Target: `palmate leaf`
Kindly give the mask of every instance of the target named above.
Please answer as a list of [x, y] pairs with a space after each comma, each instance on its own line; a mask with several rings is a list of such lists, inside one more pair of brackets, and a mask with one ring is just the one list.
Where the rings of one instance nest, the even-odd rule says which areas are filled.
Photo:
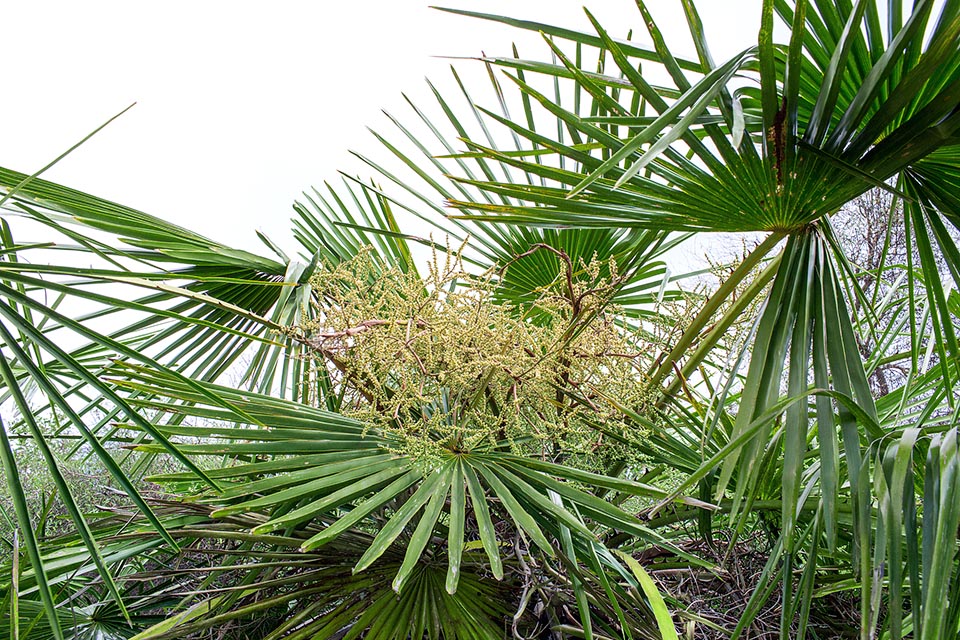
[[[616, 506], [571, 483], [630, 495], [665, 498], [665, 491], [633, 481], [583, 472], [572, 468], [497, 451], [494, 445], [482, 445], [470, 451], [451, 451], [427, 467], [410, 456], [390, 452], [398, 446], [374, 428], [346, 417], [287, 401], [211, 385], [216, 394], [268, 426], [264, 429], [233, 426], [156, 425], [165, 434], [220, 440], [210, 444], [179, 444], [180, 453], [192, 456], [231, 456], [239, 463], [212, 472], [223, 493], [205, 492], [203, 501], [216, 507], [214, 517], [261, 514], [253, 533], [294, 532], [304, 537], [301, 547], [308, 551], [330, 543], [373, 516], [385, 519], [354, 570], [363, 571], [385, 554], [415, 515], [422, 514], [394, 583], [399, 592], [425, 549], [427, 540], [448, 529], [437, 520], [444, 511], [451, 522], [464, 521], [470, 510], [495, 575], [501, 573], [498, 548], [503, 542], [489, 523], [492, 504], [499, 504], [497, 519], [508, 518], [515, 531], [524, 533], [546, 555], [552, 555], [562, 525], [587, 544], [597, 540], [595, 532], [572, 514], [575, 507], [594, 524], [616, 529], [645, 543], [671, 546], [665, 539]], [[147, 370], [124, 367], [114, 369], [116, 385], [157, 399], [139, 402], [142, 407], [241, 425], [245, 420], [228, 408], [214, 405], [171, 377]], [[194, 481], [189, 473], [153, 477], [153, 481], [173, 487]], [[457, 589], [456, 554], [449, 565], [447, 588], [452, 592]], [[158, 444], [141, 444], [140, 450], [161, 451]], [[454, 539], [453, 549], [462, 548], [465, 540]], [[561, 498], [559, 505], [550, 499], [551, 492]]]
[[[571, 264], [579, 281], [584, 267], [594, 261], [605, 266], [601, 275], [609, 279], [611, 260], [624, 282], [611, 301], [622, 306], [628, 315], [649, 315], [659, 301], [678, 297], [677, 291], [669, 285], [671, 276], [660, 258], [685, 238], [669, 238], [659, 231], [583, 230], [556, 230], [458, 222], [447, 219], [442, 209], [436, 208], [433, 215], [425, 215], [402, 198], [404, 194], [390, 195], [377, 187], [345, 179], [343, 189], [306, 194], [306, 203], [296, 203], [294, 224], [297, 238], [307, 252], [316, 253], [330, 267], [356, 255], [361, 247], [372, 246], [375, 259], [387, 266], [396, 266], [405, 272], [414, 267], [410, 242], [438, 251], [458, 250], [459, 243], [469, 240], [464, 247], [463, 259], [480, 271], [495, 271], [499, 277], [498, 299], [525, 308], [549, 287], [560, 286], [556, 276]], [[474, 196], [444, 175], [433, 176], [426, 170], [433, 164], [438, 172], [448, 170], [418, 142], [423, 158], [409, 157], [385, 138], [380, 138], [405, 164], [415, 168], [417, 181], [404, 181], [379, 165], [372, 166], [421, 205], [452, 196], [454, 186], [460, 198]], [[429, 238], [400, 233], [399, 213], [411, 214], [435, 230]], [[455, 156], [456, 165], [468, 174], [493, 175], [488, 162]], [[463, 130], [448, 104], [437, 94], [445, 113], [458, 131]], [[416, 113], [442, 141], [439, 130], [418, 108]], [[396, 119], [391, 119], [410, 140], [416, 140]], [[424, 183], [427, 193], [413, 190], [418, 181]], [[529, 251], [537, 246], [548, 247], [553, 251]], [[480, 169], [472, 169], [468, 163], [483, 162]], [[483, 115], [472, 104], [477, 117]]]
[[[794, 399], [808, 392], [811, 370], [816, 384], [831, 385], [844, 398], [850, 399], [839, 404], [837, 418], [828, 398], [822, 395], [816, 401], [817, 435], [820, 463], [820, 500], [827, 526], [826, 535], [831, 551], [836, 548], [838, 515], [843, 477], [839, 464], [841, 454], [846, 467], [855, 526], [860, 532], [860, 544], [867, 545], [869, 540], [862, 533], [869, 530], [869, 488], [860, 474], [864, 444], [882, 436], [875, 410], [828, 245], [815, 227], [805, 234], [790, 237], [753, 343], [753, 353], [730, 440], [743, 438], [749, 426], [779, 398], [785, 364], [788, 372], [787, 395]], [[757, 499], [764, 461], [782, 447], [783, 458], [781, 470], [782, 539], [786, 576], [797, 548], [798, 516], [807, 493], [804, 487], [810, 439], [807, 401], [787, 406], [782, 427], [774, 424], [751, 435], [739, 452], [723, 461], [716, 489], [717, 497], [722, 496], [735, 469], [748, 470], [738, 474], [733, 497], [733, 513], [739, 513], [737, 529], [741, 531], [753, 502]], [[793, 594], [791, 580], [784, 580], [784, 602]]]
[[[877, 453], [875, 492], [879, 506], [874, 533], [875, 567], [883, 561], [889, 569], [889, 623], [892, 637], [904, 637], [912, 632], [914, 638], [953, 638], [960, 628], [960, 615], [955, 598], [957, 527], [960, 522], [960, 510], [947, 495], [958, 488], [956, 428], [925, 437], [918, 428], [906, 428], [891, 437], [889, 444]], [[873, 597], [865, 613], [876, 619], [878, 598]], [[874, 581], [869, 587], [873, 594], [880, 594], [883, 585]], [[909, 609], [904, 605], [908, 598], [911, 602]]]
[[[55, 584], [60, 594], [77, 602], [75, 609], [57, 608], [66, 639], [169, 638], [227, 629], [243, 634], [254, 628], [258, 638], [306, 637], [339, 638], [347, 631], [349, 637], [406, 638], [411, 629], [421, 630], [416, 637], [486, 639], [499, 638], [513, 580], [500, 584], [482, 580], [482, 568], [471, 551], [466, 555], [459, 592], [453, 596], [443, 590], [443, 571], [433, 562], [420, 563], [410, 571], [409, 586], [399, 598], [389, 583], [403, 555], [388, 551], [383, 564], [355, 576], [351, 570], [371, 537], [356, 532], [342, 537], [321, 553], [304, 553], [296, 550], [302, 540], [280, 535], [250, 535], [247, 531], [252, 521], [243, 518], [211, 519], [209, 506], [157, 500], [151, 505], [184, 548], [205, 548], [215, 553], [171, 554], [137, 513], [122, 509], [99, 516], [91, 526], [116, 574], [129, 607], [131, 624], [126, 623], [93, 574], [89, 554], [72, 535], [48, 541], [42, 551], [46, 564], [56, 568]], [[27, 570], [21, 596], [21, 630], [30, 629], [29, 637], [53, 637], [35, 598], [34, 574]], [[208, 576], [243, 576], [239, 585], [207, 584]], [[187, 605], [181, 596], [197, 587], [204, 592]], [[6, 624], [0, 630], [1, 638], [11, 637]]]
[[[317, 264], [316, 259], [281, 262], [230, 248], [149, 215], [109, 201], [36, 178], [14, 195], [7, 206], [45, 225], [79, 247], [56, 244], [69, 252], [53, 265], [49, 252], [41, 259], [29, 260], [29, 253], [3, 264], [9, 278], [19, 286], [57, 287], [60, 282], [69, 307], [82, 304], [84, 321], [111, 322], [117, 338], [128, 341], [140, 337], [141, 347], [193, 377], [215, 379], [233, 366], [249, 348], [258, 348], [245, 372], [238, 372], [252, 388], [276, 389], [285, 396], [301, 392], [296, 362], [278, 358], [283, 349], [296, 353], [298, 348], [270, 333], [273, 328], [298, 323], [311, 293], [306, 285]], [[103, 267], [79, 269], [70, 258], [71, 249], [93, 251], [101, 258]], [[0, 171], [0, 188], [9, 189], [22, 182], [22, 174], [4, 169]], [[120, 283], [137, 287], [140, 291], [104, 294], [103, 283]], [[88, 301], [96, 302], [98, 309], [90, 313]], [[213, 342], [220, 346], [210, 355]]]
[[[103, 527], [95, 522], [90, 528], [103, 548], [103, 554], [121, 590], [122, 600], [114, 597], [94, 572], [92, 555], [75, 536], [43, 541], [41, 549], [44, 565], [53, 567], [55, 574], [50, 578], [59, 603], [55, 611], [57, 625], [51, 625], [41, 603], [37, 599], [35, 573], [32, 566], [24, 572], [25, 583], [18, 598], [19, 629], [9, 617], [0, 628], [0, 639], [31, 638], [45, 639], [57, 637], [56, 626], [66, 640], [125, 640], [141, 629], [157, 623], [164, 619], [162, 608], [176, 606], [178, 599], [172, 592], [177, 587], [164, 578], [155, 579], [147, 586], [136, 580], [129, 580], [131, 573], [141, 566], [140, 559], [169, 560], [170, 554], [155, 536], [153, 541], [145, 541], [148, 535], [141, 532], [136, 540], [129, 539], [118, 544], [105, 540]], [[0, 593], [11, 585], [0, 582]], [[10, 568], [6, 561], [0, 567]], [[64, 554], [64, 547], [72, 548]], [[150, 531], [150, 524], [143, 528]]]
[[[905, 23], [883, 35], [876, 30], [876, 2], [862, 2], [842, 10], [830, 2], [768, 2], [764, 34], [758, 49], [762, 123], [754, 124], [736, 146], [730, 143], [736, 124], [728, 77], [701, 52], [702, 66], [684, 71], [670, 53], [648, 11], [643, 20], [658, 44], [652, 53], [616, 43], [594, 20], [595, 35], [555, 29], [554, 40], [592, 49], [601, 41], [631, 84], [639, 103], [618, 87], [618, 108], [636, 120], [628, 139], [586, 121], [518, 78], [521, 92], [567, 123], [594, 151], [575, 151], [562, 143], [512, 126], [511, 130], [532, 145], [548, 147], [580, 168], [568, 174], [546, 171], [540, 164], [514, 158], [514, 165], [554, 183], [558, 190], [462, 177], [466, 182], [488, 192], [518, 198], [520, 205], [471, 203], [454, 197], [450, 201], [481, 219], [504, 219], [526, 224], [585, 226], [627, 226], [725, 231], [784, 230], [797, 228], [839, 208], [845, 202], [941, 148], [949, 146], [958, 125], [952, 113], [957, 104], [956, 19], [944, 5], [936, 18], [932, 2], [918, 3]], [[655, 89], [635, 69], [639, 60], [661, 65], [676, 86]], [[774, 7], [794, 35], [786, 55], [771, 42]], [[721, 124], [707, 124], [691, 106], [711, 91], [718, 98], [705, 105]], [[522, 66], [539, 74], [584, 82], [571, 73], [531, 62]], [[871, 178], [837, 174], [823, 158], [831, 156]], [[629, 167], [650, 162], [649, 173], [633, 175]], [[527, 28], [531, 25], [490, 16], [478, 16]], [[490, 59], [491, 64], [514, 68], [519, 66], [504, 59]], [[844, 27], [826, 36], [824, 23]], [[752, 65], [730, 61], [744, 75]], [[620, 85], [617, 76], [607, 75], [608, 85]], [[690, 14], [691, 30], [697, 33], [695, 12]], [[653, 154], [640, 148], [649, 141]]]
[[[867, 383], [858, 344], [854, 337], [831, 246], [815, 225], [802, 234], [791, 235], [776, 268], [776, 277], [748, 347], [752, 352], [745, 378], [737, 382], [739, 392], [710, 390], [716, 416], [712, 425], [696, 404], [691, 408], [669, 407], [678, 426], [669, 426], [646, 447], [654, 459], [689, 470], [679, 490], [699, 485], [723, 513], [729, 513], [733, 536], [738, 536], [761, 513], [771, 509], [779, 511], [778, 553], [770, 559], [770, 571], [792, 576], [804, 556], [807, 562], [799, 583], [782, 578], [785, 629], [804, 604], [803, 592], [811, 588], [819, 545], [824, 544], [826, 554], [844, 553], [845, 561], [862, 575], [870, 572], [871, 528], [871, 475], [865, 452], [885, 435]], [[663, 526], [678, 519], [696, 520], [697, 513], [689, 511], [661, 517], [654, 514], [653, 524]], [[755, 611], [767, 597], [763, 589], [777, 581], [757, 585]], [[863, 580], [861, 597], [868, 603], [876, 588]], [[730, 419], [725, 412], [736, 407], [736, 419]]]
[[[27, 501], [20, 479], [12, 448], [5, 428], [0, 423], [0, 459], [4, 468], [7, 484], [13, 500], [19, 530], [24, 538], [26, 549], [32, 566], [42, 568], [36, 575], [36, 581], [42, 605], [42, 609], [46, 616], [52, 637], [59, 640], [64, 637], [56, 609], [56, 605], [46, 574], [43, 569], [39, 546], [32, 522]], [[12, 594], [16, 599], [20, 597], [18, 584], [18, 593]], [[19, 583], [20, 575], [11, 578]], [[19, 555], [19, 549], [15, 547], [14, 552]], [[21, 606], [18, 599], [17, 606]]]
[[[457, 153], [455, 139], [476, 139], [497, 153], [511, 154], [523, 150], [526, 141], [521, 134], [507, 138], [491, 135], [491, 128], [499, 121], [512, 118], [505, 88], [495, 74], [490, 74], [492, 92], [497, 98], [497, 108], [491, 111], [478, 106], [454, 70], [454, 76], [463, 95], [444, 96], [430, 83], [436, 102], [432, 109], [410, 103], [414, 116], [411, 122], [387, 113], [394, 134], [374, 132], [393, 157], [383, 162], [360, 156], [378, 175], [377, 182], [368, 183], [347, 177], [342, 188], [331, 188], [306, 194], [304, 202], [295, 204], [294, 232], [308, 256], [320, 252], [322, 261], [332, 265], [353, 256], [360, 246], [371, 245], [378, 260], [409, 270], [415, 245], [457, 249], [464, 241], [463, 259], [480, 270], [502, 271], [501, 300], [524, 306], [543, 288], [550, 286], [564, 266], [558, 254], [546, 251], [527, 253], [532, 246], [546, 245], [566, 255], [577, 270], [594, 260], [602, 264], [612, 260], [620, 273], [631, 276], [612, 300], [634, 316], [646, 313], [660, 300], [676, 296], [661, 257], [681, 240], [657, 230], [627, 232], [619, 229], [557, 231], [450, 219], [440, 202], [453, 199], [496, 205], [510, 205], [513, 200], [473, 188], [455, 177], [482, 180], [504, 178], [532, 188], [541, 181], [533, 171], [518, 177], [509, 162], [484, 154]], [[601, 97], [588, 94], [562, 97], [578, 115], [588, 117], [605, 113], [606, 103]], [[560, 118], [534, 119], [529, 103], [524, 103], [522, 117], [531, 136], [539, 130], [566, 126]], [[413, 222], [430, 232], [403, 233]], [[554, 159], [546, 157], [543, 166], [549, 166]], [[532, 164], [541, 163], [535, 151]]]
[[[114, 316], [129, 316], [112, 323], [113, 338], [95, 339], [77, 350], [87, 368], [105, 367], [111, 358], [125, 356], [109, 344], [135, 344], [139, 352], [155, 354], [156, 359], [174, 363], [177, 369], [201, 378], [212, 379], [222, 374], [252, 345], [265, 342], [250, 368], [251, 384], [272, 385], [278, 372], [274, 367], [267, 374], [260, 365], [266, 353], [278, 347], [267, 333], [281, 323], [296, 323], [303, 305], [302, 295], [288, 295], [310, 276], [309, 269], [279, 263], [232, 250], [137, 211], [36, 178], [18, 191], [11, 201], [24, 213], [96, 253], [106, 262], [104, 268], [77, 268], [67, 259], [59, 265], [33, 265], [28, 255], [11, 253], [4, 264], [6, 283], [18, 290], [10, 293], [12, 310], [19, 311], [27, 289], [51, 289], [60, 292], [64, 306], [97, 304], [98, 310], [82, 314], [80, 323], [109, 322]], [[121, 234], [134, 247], [154, 246], [153, 250], [121, 250], [62, 225], [65, 214], [69, 221]], [[97, 284], [127, 285], [149, 290], [146, 296], [99, 293]], [[76, 332], [77, 325], [69, 327], [40, 311], [46, 334]], [[3, 170], [0, 175], [8, 186], [23, 183], [21, 174]], [[9, 228], [5, 226], [4, 243], [13, 246]], [[47, 363], [53, 372], [63, 368], [55, 361]], [[32, 311], [23, 306], [24, 320], [30, 321]], [[209, 354], [212, 340], [217, 341], [216, 356]], [[97, 332], [87, 332], [82, 339], [98, 336]], [[82, 393], [79, 387], [68, 393]], [[272, 312], [273, 320], [263, 317]], [[38, 351], [34, 358], [45, 357]]]
[[0, 169], [0, 184], [6, 190], [17, 189], [7, 207], [19, 204], [28, 215], [32, 204], [61, 219], [72, 220], [87, 227], [104, 231], [117, 236], [130, 246], [145, 249], [152, 254], [168, 256], [168, 260], [192, 265], [197, 264], [227, 265], [256, 268], [266, 273], [278, 274], [283, 272], [284, 264], [244, 251], [232, 249], [188, 230], [139, 211], [75, 190], [40, 179], [35, 179], [16, 189], [28, 176], [8, 169]]
[[[235, 364], [246, 351], [260, 344], [260, 353], [283, 349], [270, 332], [282, 323], [294, 325], [305, 305], [301, 296], [286, 296], [311, 274], [244, 252], [237, 252], [140, 212], [36, 178], [27, 182], [22, 174], [0, 169], [0, 190], [19, 189], [5, 203], [19, 217], [30, 217], [56, 235], [56, 243], [17, 243], [5, 216], [0, 236], [4, 250], [0, 277], [5, 365], [3, 399], [15, 399], [21, 412], [53, 410], [59, 423], [53, 436], [31, 429], [36, 443], [71, 432], [82, 436], [74, 452], [96, 455], [167, 540], [176, 544], [153, 514], [129, 476], [137, 472], [114, 459], [109, 451], [117, 417], [124, 416], [151, 432], [152, 426], [98, 376], [115, 359], [131, 358], [173, 372], [190, 385], [188, 376], [214, 380]], [[289, 366], [257, 372], [255, 357], [251, 384], [274, 386], [274, 379], [284, 379]], [[67, 487], [58, 485], [59, 493], [80, 532], [88, 529]], [[83, 539], [106, 585], [114, 584], [91, 537]], [[77, 251], [88, 251], [98, 265], [78, 267], [71, 257]], [[130, 248], [122, 249], [119, 242], [100, 232], [121, 234]], [[121, 614], [125, 611], [118, 591], [111, 589]], [[52, 475], [57, 479], [56, 461], [47, 459]], [[166, 439], [156, 431], [150, 440], [162, 443]], [[49, 621], [56, 621], [53, 610], [47, 611]]]
[[[460, 593], [451, 596], [442, 589], [442, 573], [434, 566], [419, 563], [411, 572], [409, 589], [398, 596], [390, 587], [390, 576], [398, 564], [392, 562], [360, 575], [352, 575], [350, 565], [355, 559], [341, 552], [338, 562], [331, 562], [331, 556], [313, 556], [315, 563], [301, 563], [302, 574], [297, 579], [296, 590], [271, 592], [271, 587], [292, 583], [290, 579], [258, 582], [241, 592], [240, 600], [229, 609], [224, 610], [225, 595], [208, 597], [194, 605], [186, 612], [132, 636], [138, 640], [162, 640], [232, 624], [243, 625], [245, 621], [280, 611], [284, 618], [265, 638], [303, 637], [318, 638], [356, 638], [401, 639], [409, 637], [487, 639], [491, 640], [502, 637], [501, 622], [505, 612], [497, 585], [483, 581], [471, 572], [465, 573]], [[256, 572], [263, 572], [254, 560], [238, 568]]]

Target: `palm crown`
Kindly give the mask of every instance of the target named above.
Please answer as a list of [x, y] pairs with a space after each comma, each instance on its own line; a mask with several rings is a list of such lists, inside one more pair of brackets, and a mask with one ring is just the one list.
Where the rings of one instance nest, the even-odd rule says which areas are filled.
[[[292, 259], [266, 239], [272, 258], [232, 249], [138, 211], [13, 171], [0, 169], [5, 204], [0, 269], [0, 376], [29, 438], [38, 446], [76, 530], [75, 540], [52, 547], [35, 533], [7, 425], [0, 449], [30, 569], [15, 568], [6, 598], [62, 638], [68, 591], [88, 575], [120, 621], [164, 606], [161, 593], [131, 601], [125, 567], [136, 557], [148, 571], [166, 555], [204, 540], [234, 541], [238, 545], [196, 590], [213, 586], [213, 576], [240, 575], [238, 584], [165, 609], [173, 617], [143, 632], [143, 638], [194, 632], [269, 610], [286, 612], [264, 637], [498, 637], [510, 602], [517, 634], [533, 591], [569, 594], [569, 607], [538, 614], [557, 634], [677, 637], [666, 604], [636, 554], [654, 549], [693, 567], [722, 568], [692, 552], [677, 522], [694, 522], [705, 541], [722, 525], [733, 541], [757, 527], [769, 530], [770, 559], [733, 634], [743, 633], [780, 583], [781, 634], [806, 633], [814, 594], [844, 589], [858, 596], [861, 636], [955, 637], [958, 628], [956, 538], [960, 516], [954, 398], [958, 348], [946, 279], [960, 276], [960, 254], [951, 233], [960, 220], [960, 4], [951, 3], [764, 1], [758, 44], [719, 64], [713, 61], [693, 2], [682, 0], [696, 55], [676, 57], [645, 3], [636, 3], [652, 47], [615, 39], [588, 13], [589, 33], [462, 10], [458, 13], [543, 33], [550, 61], [486, 57], [497, 107], [435, 93], [438, 120], [414, 107], [419, 133], [395, 119], [396, 137], [380, 136], [394, 162], [367, 161], [379, 178], [314, 191], [293, 208], [301, 255]], [[904, 225], [906, 274], [884, 300], [866, 291], [831, 227], [832, 214], [873, 188], [891, 193], [890, 224]], [[759, 232], [764, 236], [706, 299], [683, 295], [662, 263], [663, 255], [689, 232]], [[64, 437], [76, 440], [73, 455], [97, 457], [136, 506], [137, 529], [128, 533], [111, 517], [87, 523], [49, 443]], [[458, 249], [448, 269], [414, 260], [419, 247], [444, 255], [445, 242], [406, 233], [411, 214], [432, 225]], [[162, 452], [186, 468], [151, 478], [194, 504], [157, 501], [137, 481]], [[902, 386], [876, 398], [867, 374], [883, 358], [903, 360], [910, 372]], [[14, 241], [15, 218], [26, 218], [59, 234], [57, 244]], [[52, 248], [80, 252], [98, 265], [80, 268]], [[906, 352], [883, 353], [893, 334], [909, 336]], [[895, 326], [880, 321], [894, 303], [909, 310]], [[669, 603], [688, 623], [710, 625], [675, 601]], [[787, 43], [773, 40], [777, 18], [790, 29]], [[878, 353], [861, 353], [863, 333], [874, 335]], [[674, 468], [671, 483], [641, 466]], [[747, 318], [742, 345], [728, 338]], [[302, 564], [302, 571], [282, 570], [277, 558]]]

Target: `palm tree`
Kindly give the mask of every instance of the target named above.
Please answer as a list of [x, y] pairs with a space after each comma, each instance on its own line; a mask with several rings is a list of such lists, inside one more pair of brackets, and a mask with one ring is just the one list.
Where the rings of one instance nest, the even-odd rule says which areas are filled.
[[[588, 12], [589, 34], [497, 16], [456, 12], [543, 33], [550, 61], [486, 57], [496, 107], [485, 108], [464, 90], [457, 103], [435, 91], [440, 120], [414, 106], [418, 131], [394, 118], [399, 137], [380, 136], [399, 169], [367, 159], [378, 179], [313, 192], [294, 208], [300, 255], [292, 259], [264, 237], [272, 258], [237, 251], [143, 213], [14, 171], [0, 170], [6, 192], [0, 287], [3, 394], [41, 451], [77, 531], [75, 546], [49, 546], [37, 536], [18, 480], [15, 443], [0, 428], [0, 449], [30, 569], [17, 569], [5, 592], [11, 605], [38, 597], [52, 637], [61, 637], [77, 574], [97, 576], [104, 596], [126, 617], [123, 562], [184, 549], [212, 539], [232, 541], [221, 564], [198, 569], [200, 597], [184, 602], [142, 637], [173, 635], [175, 622], [194, 632], [269, 610], [285, 612], [270, 636], [375, 637], [498, 637], [503, 611], [482, 601], [503, 596], [515, 609], [514, 622], [584, 637], [677, 636], [665, 603], [639, 558], [662, 554], [717, 572], [724, 569], [689, 552], [677, 523], [694, 522], [706, 542], [723, 526], [733, 549], [747, 531], [765, 531], [770, 557], [732, 635], [744, 632], [778, 585], [781, 636], [807, 634], [816, 597], [839, 590], [856, 594], [861, 637], [954, 637], [958, 631], [957, 485], [955, 296], [945, 294], [944, 278], [960, 277], [960, 254], [950, 232], [960, 216], [960, 17], [956, 3], [765, 1], [758, 44], [719, 65], [713, 62], [693, 2], [683, 2], [696, 56], [674, 56], [645, 3], [636, 2], [653, 47], [614, 39]], [[547, 454], [508, 438], [487, 437], [464, 447], [465, 417], [481, 399], [499, 421], [507, 418], [491, 372], [474, 387], [433, 386], [407, 413], [444, 422], [422, 438], [434, 453], [430, 466], [398, 444], [400, 411], [379, 422], [348, 415], [345, 397], [374, 410], [397, 398], [405, 379], [387, 366], [372, 385], [316, 342], [324, 320], [348, 304], [319, 285], [330, 273], [349, 274], [347, 291], [375, 292], [377, 282], [408, 283], [400, 300], [441, 302], [419, 276], [415, 250], [443, 250], [442, 241], [410, 235], [401, 220], [413, 214], [463, 246], [464, 280], [504, 309], [505, 321], [559, 335], [536, 361], [556, 356], [552, 417], [575, 410], [583, 427], [675, 474], [669, 488], [627, 456], [593, 469], [561, 444]], [[890, 222], [902, 225], [907, 246], [903, 285], [883, 300], [864, 292], [831, 227], [831, 214], [873, 188], [891, 193]], [[570, 384], [571, 352], [615, 308], [622, 335], [645, 336], [666, 325], [671, 337], [630, 380], [642, 402]], [[679, 298], [660, 259], [685, 233], [760, 233], [763, 238], [707, 299]], [[128, 536], [110, 522], [87, 524], [46, 441], [74, 437], [76, 455], [96, 455], [137, 508], [143, 528]], [[186, 469], [159, 477], [168, 491], [201, 499], [203, 510], [158, 506], [137, 481], [163, 451]], [[871, 393], [867, 371], [892, 357], [910, 367], [904, 383], [878, 399]], [[14, 241], [13, 222], [57, 232], [57, 243]], [[694, 629], [713, 624], [668, 596], [673, 612]], [[896, 328], [879, 321], [895, 303], [917, 311]], [[882, 353], [894, 333], [910, 335], [907, 353]], [[724, 337], [744, 318], [752, 322], [741, 345]], [[672, 296], [683, 309], [679, 318], [657, 306]], [[777, 18], [788, 28], [788, 43], [773, 40]], [[60, 420], [52, 432], [35, 419], [47, 412]], [[546, 299], [561, 301], [561, 311], [543, 312]], [[388, 587], [414, 605], [399, 608]], [[854, 300], [867, 319], [851, 319]], [[294, 557], [303, 570], [280, 569]]]

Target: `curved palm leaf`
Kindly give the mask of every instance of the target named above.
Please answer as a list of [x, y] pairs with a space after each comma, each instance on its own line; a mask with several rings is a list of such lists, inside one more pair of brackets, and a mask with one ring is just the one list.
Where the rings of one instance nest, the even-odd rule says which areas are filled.
[[[372, 518], [382, 521], [378, 532], [354, 569], [361, 572], [384, 554], [419, 513], [419, 522], [409, 542], [393, 586], [399, 593], [432, 537], [443, 536], [454, 551], [468, 544], [463, 523], [471, 512], [473, 541], [483, 545], [495, 576], [502, 577], [501, 536], [491, 522], [507, 520], [544, 553], [551, 556], [562, 525], [586, 543], [597, 540], [597, 534], [574, 517], [574, 509], [594, 522], [647, 542], [670, 547], [669, 543], [634, 517], [576, 485], [650, 498], [666, 498], [667, 492], [642, 483], [584, 472], [568, 466], [500, 452], [495, 445], [481, 445], [469, 451], [453, 451], [426, 470], [413, 456], [396, 453], [398, 444], [372, 427], [340, 415], [267, 396], [210, 386], [214, 393], [270, 427], [266, 430], [226, 425], [246, 421], [232, 409], [214, 405], [175, 380], [145, 369], [115, 369], [117, 385], [156, 399], [137, 403], [146, 408], [216, 421], [223, 426], [190, 425], [156, 426], [167, 435], [219, 440], [208, 444], [177, 444], [184, 455], [231, 457], [239, 463], [210, 472], [223, 491], [202, 493], [205, 502], [216, 506], [214, 517], [246, 516], [259, 518], [253, 533], [295, 532], [304, 537], [301, 547], [308, 551], [327, 544]], [[182, 489], [197, 482], [192, 473], [155, 476], [151, 480]], [[458, 580], [458, 554], [449, 554], [447, 589], [455, 593]], [[161, 452], [160, 444], [138, 444], [142, 451]], [[561, 498], [559, 505], [550, 499], [551, 492]]]

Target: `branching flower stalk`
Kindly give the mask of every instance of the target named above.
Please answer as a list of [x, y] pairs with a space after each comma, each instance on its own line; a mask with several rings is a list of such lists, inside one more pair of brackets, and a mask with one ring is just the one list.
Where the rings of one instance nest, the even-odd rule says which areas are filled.
[[[598, 261], [576, 265], [565, 254], [560, 257], [564, 268], [530, 305], [516, 307], [496, 298], [498, 282], [509, 265], [478, 275], [467, 273], [458, 251], [435, 252], [423, 277], [379, 264], [368, 249], [348, 261], [319, 271], [310, 282], [316, 295], [311, 314], [288, 333], [310, 348], [312, 366], [326, 369], [343, 401], [343, 410], [391, 436], [398, 452], [418, 458], [429, 468], [439, 457], [486, 447], [556, 460], [576, 460], [589, 469], [603, 468], [601, 461], [633, 456], [628, 447], [604, 440], [592, 425], [602, 422], [628, 442], [644, 436], [603, 399], [616, 398], [641, 412], [650, 405], [645, 378], [651, 350], [639, 333], [627, 331], [616, 309], [606, 303], [616, 287], [616, 266]], [[530, 250], [555, 250], [544, 245]]]

